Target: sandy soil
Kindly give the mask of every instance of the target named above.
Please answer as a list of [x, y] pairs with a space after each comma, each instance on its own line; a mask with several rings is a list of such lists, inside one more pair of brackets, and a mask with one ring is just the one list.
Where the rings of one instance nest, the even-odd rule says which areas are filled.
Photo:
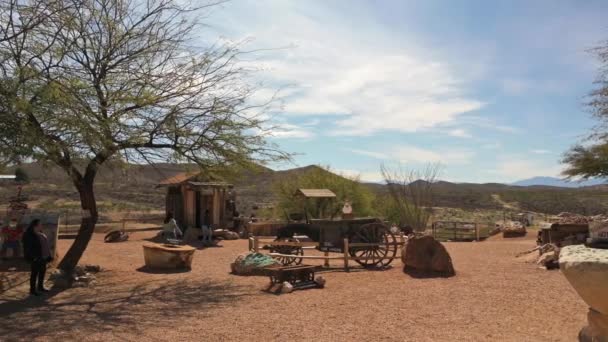
[[[78, 288], [50, 294], [42, 299], [26, 297], [25, 272], [0, 272], [2, 279], [13, 287], [0, 295], [0, 340], [83, 341], [220, 341], [233, 340], [256, 341], [339, 341], [350, 340], [373, 341], [459, 341], [463, 340], [532, 341], [574, 341], [580, 328], [585, 324], [586, 305], [576, 294], [559, 271], [546, 271], [514, 258], [515, 253], [531, 248], [534, 243], [532, 234], [527, 238], [505, 240], [496, 236], [484, 242], [446, 243], [458, 273], [455, 277], [447, 279], [417, 279], [403, 273], [400, 260], [395, 260], [393, 268], [385, 271], [354, 270], [348, 273], [338, 269], [322, 272], [327, 281], [326, 289], [312, 289], [278, 296], [262, 292], [268, 281], [266, 277], [240, 277], [229, 274], [229, 264], [235, 256], [247, 249], [247, 240], [223, 241], [221, 247], [202, 249], [196, 252], [192, 272], [165, 274], [146, 273], [141, 268], [143, 264], [142, 244], [153, 232], [134, 233], [128, 242], [117, 244], [103, 244], [101, 234], [96, 234], [82, 261], [99, 264], [108, 269], [98, 275], [98, 284], [91, 288]], [[61, 240], [60, 248], [65, 249], [71, 241]]]

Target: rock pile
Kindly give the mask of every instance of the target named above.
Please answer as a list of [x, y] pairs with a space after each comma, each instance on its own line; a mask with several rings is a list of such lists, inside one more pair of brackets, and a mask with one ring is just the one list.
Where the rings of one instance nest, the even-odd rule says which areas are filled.
[[559, 268], [559, 263], [560, 247], [554, 244], [546, 244], [518, 254], [516, 257], [525, 262], [530, 263], [535, 263], [548, 270], [557, 269]]
[[63, 288], [78, 287], [87, 287], [95, 284], [96, 280], [96, 274], [102, 271], [101, 267], [98, 265], [93, 265], [87, 264], [85, 265], [77, 265], [71, 274], [69, 274], [60, 269], [56, 269], [52, 271], [49, 277], [49, 281], [53, 282], [53, 287]]
[[404, 272], [414, 276], [440, 276], [447, 277], [455, 275], [455, 271], [449, 254], [443, 245], [431, 236], [415, 236], [408, 239], [402, 252], [402, 260], [404, 264]]
[[521, 237], [526, 235], [527, 231], [525, 226], [520, 222], [516, 221], [508, 221], [502, 228], [503, 238]]
[[561, 212], [561, 213], [557, 215], [558, 219], [556, 223], [564, 225], [569, 224], [588, 224], [591, 219], [591, 218], [581, 215], [573, 213], [565, 212]]
[[274, 266], [278, 266], [281, 264], [270, 256], [260, 253], [246, 252], [248, 253], [241, 254], [237, 256], [234, 262], [230, 265], [232, 273], [238, 275], [263, 275], [264, 271], [262, 270], [267, 267]]
[[213, 236], [224, 240], [235, 240], [239, 239], [239, 237], [238, 233], [228, 230], [222, 229], [218, 229], [213, 231]]

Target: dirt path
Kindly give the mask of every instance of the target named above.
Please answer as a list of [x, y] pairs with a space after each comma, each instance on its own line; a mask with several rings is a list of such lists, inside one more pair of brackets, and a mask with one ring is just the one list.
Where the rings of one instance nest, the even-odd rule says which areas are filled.
[[513, 210], [520, 210], [519, 206], [515, 203], [510, 203], [506, 202], [501, 198], [499, 194], [492, 194], [491, 196], [493, 200], [500, 204], [504, 209]]
[[[384, 271], [353, 270], [347, 274], [339, 269], [322, 273], [327, 280], [327, 287], [278, 296], [260, 292], [268, 280], [263, 277], [242, 277], [229, 275], [229, 264], [235, 256], [248, 248], [245, 240], [223, 242], [221, 247], [196, 251], [192, 272], [170, 274], [154, 274], [142, 272], [142, 239], [152, 235], [146, 232], [133, 234], [128, 242], [117, 244], [103, 244], [101, 234], [96, 234], [84, 257], [84, 262], [102, 264], [108, 271], [101, 273], [97, 286], [87, 289], [75, 288], [40, 299], [27, 298], [24, 284], [0, 294], [0, 335], [3, 341], [26, 340], [55, 341], [59, 340], [102, 341], [118, 340], [131, 341], [330, 341], [351, 340], [374, 341], [573, 341], [585, 321], [586, 305], [574, 292], [559, 271], [544, 271], [513, 258], [516, 253], [530, 248], [534, 244], [533, 237], [506, 240], [496, 237], [484, 242], [445, 243], [457, 269], [457, 276], [447, 279], [417, 279], [403, 274], [400, 261], [394, 261], [394, 268]], [[70, 241], [62, 240], [60, 248], [65, 249]]]

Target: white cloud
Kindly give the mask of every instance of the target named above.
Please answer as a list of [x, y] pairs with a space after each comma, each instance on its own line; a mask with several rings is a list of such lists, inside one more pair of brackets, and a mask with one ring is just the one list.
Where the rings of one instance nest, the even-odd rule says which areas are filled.
[[350, 151], [357, 154], [366, 156], [371, 157], [377, 159], [387, 159], [388, 157], [388, 155], [384, 153], [381, 152], [369, 151], [357, 149], [352, 149], [348, 151]]
[[377, 159], [390, 161], [394, 161], [402, 163], [437, 163], [449, 165], [460, 164], [458, 165], [469, 164], [475, 156], [474, 151], [463, 149], [451, 149], [433, 150], [407, 145], [401, 145], [386, 149], [385, 152], [362, 150], [349, 150], [354, 153], [371, 157]]
[[315, 136], [312, 131], [306, 130], [293, 124], [281, 123], [283, 124], [278, 124], [274, 126], [270, 129], [270, 136], [277, 138], [299, 138], [304, 139], [311, 138]]
[[487, 143], [480, 146], [481, 148], [486, 149], [498, 149], [502, 148], [502, 144], [499, 142], [495, 142], [493, 143]]
[[467, 131], [463, 129], [454, 129], [449, 131], [448, 130], [448, 135], [455, 137], [464, 138], [472, 138], [472, 135]]
[[384, 181], [383, 177], [380, 171], [361, 171], [350, 169], [336, 169], [335, 171], [340, 174], [348, 177], [352, 179], [358, 179], [364, 182], [371, 182], [380, 183]]
[[543, 149], [534, 149], [530, 151], [531, 153], [538, 154], [550, 154], [551, 152], [551, 151]]
[[563, 169], [563, 166], [555, 163], [548, 163], [537, 160], [522, 159], [521, 157], [515, 156], [508, 156], [503, 158], [502, 158], [496, 163], [495, 168], [487, 171], [487, 173], [498, 176], [501, 182], [510, 182], [529, 178], [539, 176], [543, 176], [558, 177]]
[[[367, 13], [368, 8], [360, 8], [355, 5], [340, 10], [325, 8], [332, 5], [321, 2], [239, 1], [239, 8], [246, 13], [224, 23], [225, 33], [240, 38], [247, 36], [255, 37], [255, 46], [267, 47], [294, 46], [293, 48], [270, 51], [263, 56], [263, 69], [268, 70], [263, 76], [267, 84], [290, 87], [289, 95], [284, 97], [285, 113], [298, 116], [317, 115], [331, 115], [337, 127], [329, 133], [336, 135], [368, 135], [384, 131], [412, 132], [430, 128], [456, 120], [461, 114], [481, 108], [484, 103], [467, 95], [467, 75], [459, 73], [445, 60], [430, 56], [433, 52], [423, 50], [402, 32], [397, 35], [371, 19]], [[352, 26], [352, 16], [357, 12], [357, 26]], [[251, 63], [259, 64], [259, 60]]]

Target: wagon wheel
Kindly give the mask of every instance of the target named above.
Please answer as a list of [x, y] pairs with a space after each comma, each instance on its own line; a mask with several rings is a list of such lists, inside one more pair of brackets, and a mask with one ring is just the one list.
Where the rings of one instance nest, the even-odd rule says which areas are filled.
[[[295, 257], [296, 256], [303, 256], [303, 251], [302, 247], [298, 246], [271, 246], [270, 251], [271, 253], [275, 253], [284, 254], [294, 255], [294, 257], [285, 257], [283, 256], [277, 257], [273, 257], [283, 265], [286, 266], [294, 264], [299, 266], [302, 262], [302, 258]], [[278, 238], [274, 240], [276, 241], [295, 242], [299, 242], [299, 240], [294, 238]]]
[[363, 260], [356, 260], [356, 262], [365, 267], [373, 267], [377, 266], [384, 267], [389, 265], [396, 256], [397, 252], [396, 238], [385, 225], [378, 223], [369, 223], [361, 226], [354, 230], [349, 241], [351, 243], [379, 243], [379, 246], [371, 246], [353, 247], [349, 248], [349, 254], [353, 257], [367, 258]]

